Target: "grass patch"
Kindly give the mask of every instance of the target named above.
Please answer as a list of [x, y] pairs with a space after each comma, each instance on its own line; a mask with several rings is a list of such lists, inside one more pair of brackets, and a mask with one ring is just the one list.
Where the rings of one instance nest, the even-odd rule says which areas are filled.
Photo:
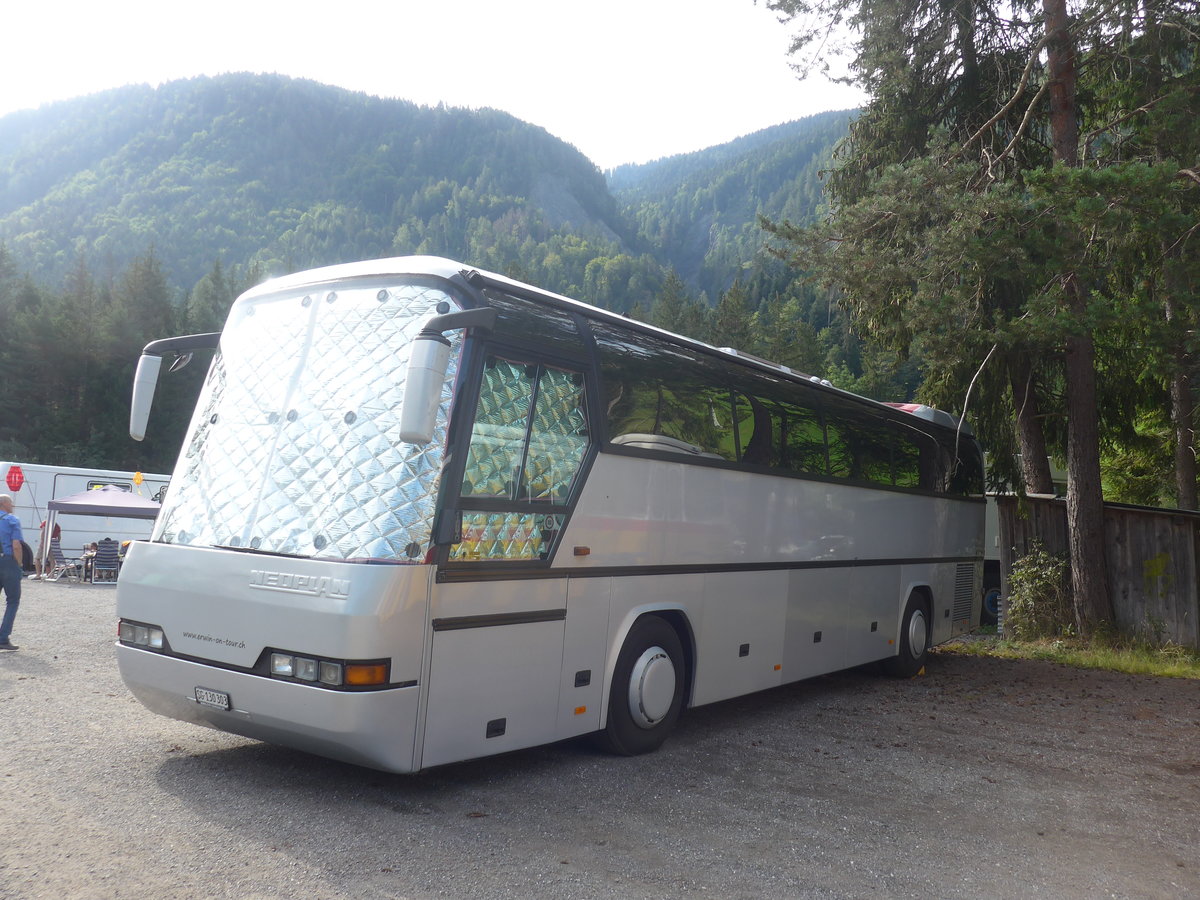
[[1076, 639], [1066, 638], [1025, 641], [1004, 640], [994, 635], [978, 634], [968, 640], [956, 641], [937, 648], [936, 652], [1014, 659], [1033, 659], [1050, 661], [1079, 668], [1101, 669], [1131, 674], [1200, 679], [1200, 652], [1175, 645], [1160, 647], [1134, 642], [1110, 645], [1094, 642], [1090, 645]]

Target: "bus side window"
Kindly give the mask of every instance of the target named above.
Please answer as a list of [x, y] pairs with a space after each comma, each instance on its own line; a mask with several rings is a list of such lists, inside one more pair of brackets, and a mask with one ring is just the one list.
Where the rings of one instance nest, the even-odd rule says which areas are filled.
[[886, 423], [872, 420], [852, 410], [844, 408], [833, 413], [827, 422], [829, 450], [830, 474], [837, 477], [888, 485], [893, 483], [891, 452], [892, 434]]
[[662, 379], [630, 387], [622, 385], [617, 396], [610, 405], [610, 431], [615, 443], [625, 443], [619, 439], [624, 435], [662, 436], [672, 440], [661, 442], [662, 449], [669, 449], [674, 441], [693, 455], [715, 457], [732, 461], [738, 459], [734, 436], [734, 418], [728, 389], [721, 386], [711, 386], [700, 383]]
[[825, 431], [820, 414], [817, 410], [787, 403], [782, 412], [782, 423], [784, 438], [784, 457], [781, 467], [793, 472], [822, 475], [826, 474], [827, 465]]
[[827, 434], [829, 475], [839, 478], [850, 478], [855, 471], [854, 452], [849, 435], [849, 428], [843, 419], [830, 417], [826, 424]]
[[552, 504], [566, 503], [573, 480], [581, 465], [588, 443], [583, 377], [579, 374], [551, 368], [543, 368], [539, 380], [529, 447], [524, 470], [521, 499]]
[[893, 459], [894, 483], [898, 486], [905, 487], [933, 489], [935, 482], [931, 472], [927, 471], [928, 460], [932, 458], [936, 459], [936, 444], [930, 437], [897, 425], [894, 430]]
[[738, 423], [738, 436], [743, 449], [739, 460], [747, 464], [759, 466], [777, 466], [779, 462], [779, 442], [777, 438], [780, 431], [777, 413], [773, 415], [767, 403], [760, 399], [746, 395], [736, 395], [735, 406]]
[[486, 360], [462, 486], [462, 497], [512, 498], [520, 470], [532, 396], [535, 367], [493, 357]]
[[[984, 495], [985, 479], [982, 457], [973, 438], [946, 442], [945, 454], [950, 470], [947, 491], [952, 494], [962, 496], [980, 497]], [[957, 458], [953, 453], [957, 449]]]

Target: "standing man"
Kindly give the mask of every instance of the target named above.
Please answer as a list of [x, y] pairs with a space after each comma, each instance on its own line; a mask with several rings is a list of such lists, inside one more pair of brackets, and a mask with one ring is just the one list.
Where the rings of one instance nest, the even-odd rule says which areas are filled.
[[23, 577], [22, 562], [23, 551], [22, 544], [23, 537], [19, 520], [13, 513], [13, 498], [6, 494], [0, 494], [0, 588], [5, 593], [6, 605], [3, 617], [0, 621], [0, 651], [14, 651], [19, 648], [10, 642], [10, 637], [19, 604]]
[[[48, 571], [43, 571], [43, 563], [50, 564], [50, 548], [46, 543], [46, 531], [47, 521], [42, 521], [39, 531], [39, 541], [37, 553], [34, 561], [35, 567], [35, 574], [29, 576], [30, 580], [49, 579]], [[61, 539], [61, 526], [56, 522], [51, 537], [53, 541]]]

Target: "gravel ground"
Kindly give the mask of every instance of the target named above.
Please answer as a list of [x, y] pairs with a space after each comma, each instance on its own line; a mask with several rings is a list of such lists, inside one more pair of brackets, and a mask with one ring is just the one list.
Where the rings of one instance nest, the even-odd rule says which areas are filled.
[[128, 696], [115, 669], [113, 589], [27, 582], [13, 640], [23, 649], [0, 657], [0, 898], [539, 898], [1078, 897], [1180, 898], [1200, 894], [1200, 683], [1076, 671], [1044, 663], [936, 655], [924, 676], [901, 682], [852, 671], [689, 712], [661, 752], [632, 760], [603, 756], [584, 742], [571, 742], [409, 776], [385, 775], [153, 716]]

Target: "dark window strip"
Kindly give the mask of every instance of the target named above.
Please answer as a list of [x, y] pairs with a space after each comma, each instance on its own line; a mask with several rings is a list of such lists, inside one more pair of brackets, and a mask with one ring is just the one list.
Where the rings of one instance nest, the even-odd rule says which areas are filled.
[[530, 624], [565, 620], [566, 608], [515, 613], [471, 615], [464, 616], [437, 618], [433, 619], [432, 626], [434, 632]]

